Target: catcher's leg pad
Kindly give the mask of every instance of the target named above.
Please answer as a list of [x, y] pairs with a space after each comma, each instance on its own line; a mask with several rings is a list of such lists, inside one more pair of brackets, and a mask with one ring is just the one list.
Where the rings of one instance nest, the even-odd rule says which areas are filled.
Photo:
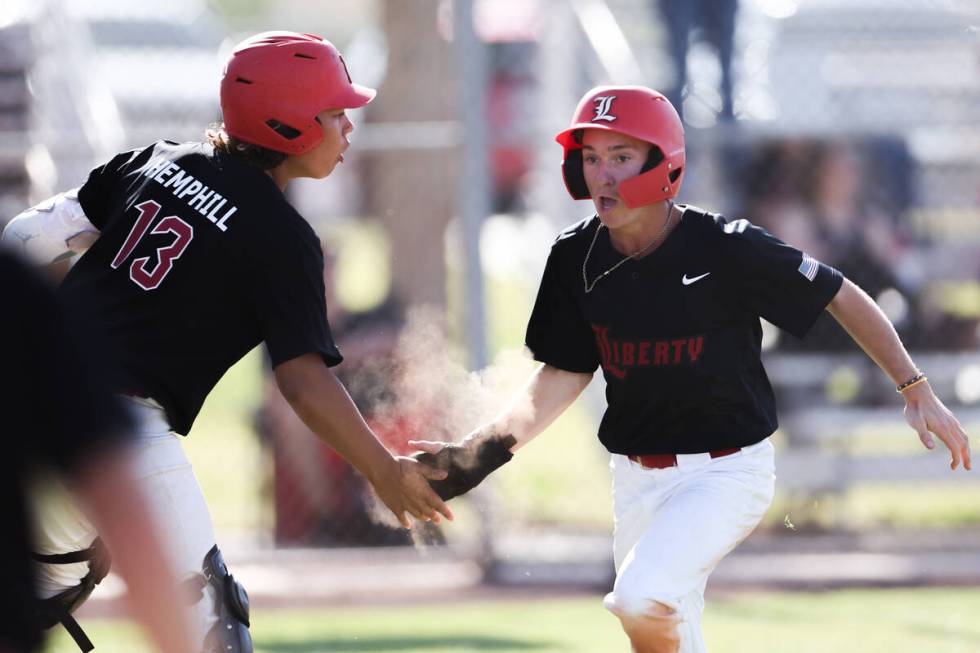
[[58, 623], [62, 624], [79, 647], [85, 653], [94, 650], [94, 646], [71, 614], [87, 600], [94, 589], [107, 575], [111, 566], [111, 558], [100, 538], [96, 538], [88, 549], [62, 554], [32, 554], [36, 561], [51, 564], [71, 564], [88, 561], [89, 571], [78, 585], [36, 602], [36, 619], [41, 628], [48, 629]]
[[208, 633], [205, 639], [204, 653], [253, 653], [253, 645], [249, 630], [249, 601], [245, 589], [229, 572], [219, 548], [215, 544], [205, 557], [202, 571], [205, 579], [215, 592], [215, 613], [218, 618], [217, 622]]
[[674, 609], [664, 604], [655, 602], [651, 608], [640, 614], [633, 614], [617, 613], [623, 628], [631, 642], [635, 653], [678, 653], [680, 649], [680, 635], [678, 627], [680, 623], [680, 619]]

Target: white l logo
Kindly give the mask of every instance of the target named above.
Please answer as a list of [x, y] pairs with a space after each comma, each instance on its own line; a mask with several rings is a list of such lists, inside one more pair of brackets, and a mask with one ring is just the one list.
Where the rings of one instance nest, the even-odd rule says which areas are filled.
[[618, 96], [601, 96], [595, 98], [594, 101], [596, 104], [595, 109], [595, 114], [592, 120], [594, 122], [599, 120], [603, 120], [611, 122], [617, 118], [608, 113], [611, 107], [611, 103]]

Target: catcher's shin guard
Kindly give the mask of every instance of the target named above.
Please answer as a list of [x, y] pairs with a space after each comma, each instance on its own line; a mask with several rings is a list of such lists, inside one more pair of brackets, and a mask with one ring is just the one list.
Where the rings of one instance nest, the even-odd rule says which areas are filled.
[[214, 607], [218, 620], [206, 636], [203, 653], [253, 653], [253, 643], [248, 629], [249, 623], [249, 603], [247, 594], [244, 588], [229, 572], [219, 548], [215, 544], [205, 557], [203, 565], [203, 575], [216, 594]]
[[39, 562], [51, 564], [71, 564], [88, 561], [89, 571], [77, 586], [68, 589], [46, 599], [39, 599], [36, 603], [36, 617], [40, 626], [45, 629], [52, 628], [56, 623], [61, 623], [84, 653], [94, 650], [94, 646], [71, 614], [87, 599], [94, 589], [107, 575], [111, 565], [111, 559], [101, 540], [97, 537], [88, 549], [63, 554], [45, 555], [33, 553], [33, 558]]

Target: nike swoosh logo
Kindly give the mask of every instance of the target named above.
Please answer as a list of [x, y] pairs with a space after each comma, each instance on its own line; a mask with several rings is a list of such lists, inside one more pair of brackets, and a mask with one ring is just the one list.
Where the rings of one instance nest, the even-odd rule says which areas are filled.
[[691, 278], [688, 278], [686, 274], [682, 277], [682, 282], [684, 286], [690, 285], [710, 275], [712, 273], [710, 272]]

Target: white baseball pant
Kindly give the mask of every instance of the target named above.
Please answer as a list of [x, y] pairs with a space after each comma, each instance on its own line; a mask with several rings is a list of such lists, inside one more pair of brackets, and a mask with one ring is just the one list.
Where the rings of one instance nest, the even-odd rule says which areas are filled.
[[[138, 419], [137, 439], [133, 450], [138, 481], [151, 508], [159, 532], [166, 540], [164, 548], [180, 581], [200, 573], [205, 556], [215, 543], [212, 521], [202, 492], [177, 435], [171, 431], [163, 410], [152, 401], [127, 398]], [[35, 549], [39, 554], [60, 554], [87, 549], [97, 536], [94, 527], [80, 511], [64, 486], [48, 476], [36, 483], [31, 505], [35, 516]], [[78, 585], [88, 570], [88, 563], [54, 564], [37, 563], [38, 591], [42, 599]], [[217, 620], [214, 609], [215, 591], [208, 585], [201, 600], [189, 608], [199, 648], [203, 648], [205, 636]]]
[[767, 439], [729, 455], [712, 459], [709, 454], [678, 454], [678, 466], [662, 469], [648, 469], [624, 456], [613, 454], [610, 466], [613, 472], [615, 586], [603, 601], [608, 610], [620, 615], [642, 615], [656, 602], [674, 609], [679, 619], [680, 653], [705, 653], [706, 649], [700, 626], [708, 577], [721, 560], [756, 527], [772, 502], [775, 482], [773, 446]]

